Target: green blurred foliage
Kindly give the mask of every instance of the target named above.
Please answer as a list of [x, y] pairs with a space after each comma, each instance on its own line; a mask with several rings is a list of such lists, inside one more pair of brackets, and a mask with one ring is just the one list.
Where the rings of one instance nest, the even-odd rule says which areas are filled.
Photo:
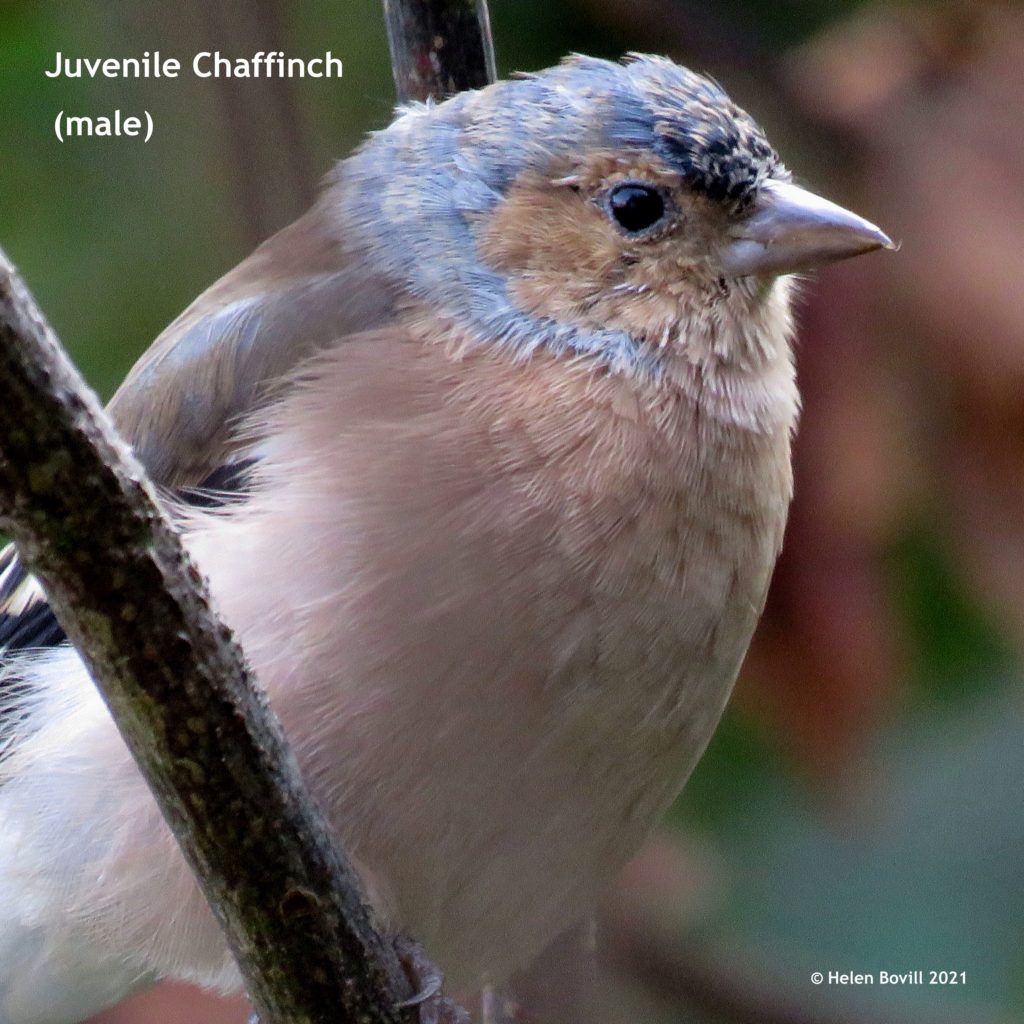
[[958, 579], [953, 555], [935, 534], [922, 525], [905, 531], [890, 553], [889, 566], [893, 588], [911, 640], [908, 680], [924, 705], [940, 700], [954, 705], [968, 699], [977, 692], [987, 692], [996, 680], [1011, 670], [1013, 659], [1008, 643]]

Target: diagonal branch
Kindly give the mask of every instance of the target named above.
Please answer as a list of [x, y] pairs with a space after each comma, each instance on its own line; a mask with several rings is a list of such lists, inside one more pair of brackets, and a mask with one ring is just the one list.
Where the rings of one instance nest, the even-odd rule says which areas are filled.
[[[0, 249], [0, 373], [5, 399], [0, 405], [0, 525], [12, 535], [27, 566], [41, 581], [57, 616], [87, 665], [227, 935], [264, 1024], [324, 1024], [344, 1020], [368, 1024], [399, 1024], [398, 1002], [410, 996], [409, 984], [390, 945], [376, 931], [365, 908], [358, 880], [309, 796], [281, 731], [230, 634], [211, 611], [207, 589], [157, 502], [151, 483], [75, 371], [6, 255]], [[399, 99], [434, 97], [494, 80], [494, 59], [484, 0], [384, 0]]]
[[65, 355], [12, 265], [0, 250], [0, 523], [16, 540], [22, 557], [42, 582], [61, 623], [83, 656], [226, 932], [256, 1006], [266, 1024], [349, 1020], [367, 1024], [398, 1024], [397, 1002], [410, 994], [395, 954], [370, 924], [357, 879], [308, 796], [278, 724], [256, 689], [238, 646], [211, 611], [206, 588], [156, 501], [152, 486]]

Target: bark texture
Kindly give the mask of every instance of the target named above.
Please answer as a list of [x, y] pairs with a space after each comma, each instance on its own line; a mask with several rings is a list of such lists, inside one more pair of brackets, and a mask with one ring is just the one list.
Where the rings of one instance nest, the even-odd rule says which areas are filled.
[[22, 558], [42, 582], [60, 622], [88, 664], [124, 736], [182, 846], [228, 936], [263, 1024], [396, 1023], [403, 1018], [395, 1004], [411, 992], [391, 946], [375, 930], [361, 898], [359, 883], [308, 796], [277, 721], [261, 697], [237, 644], [211, 611], [205, 584], [184, 552], [172, 525], [158, 508], [152, 485], [68, 360], [9, 260], [0, 253], [0, 526], [16, 540]]

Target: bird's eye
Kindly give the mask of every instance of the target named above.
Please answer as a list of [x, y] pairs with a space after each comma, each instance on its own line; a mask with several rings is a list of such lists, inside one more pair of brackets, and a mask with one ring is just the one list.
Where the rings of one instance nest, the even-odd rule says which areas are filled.
[[608, 195], [608, 207], [611, 214], [620, 226], [626, 231], [633, 234], [643, 232], [658, 223], [665, 216], [665, 201], [658, 190], [650, 186], [633, 183], [624, 183], [614, 187]]

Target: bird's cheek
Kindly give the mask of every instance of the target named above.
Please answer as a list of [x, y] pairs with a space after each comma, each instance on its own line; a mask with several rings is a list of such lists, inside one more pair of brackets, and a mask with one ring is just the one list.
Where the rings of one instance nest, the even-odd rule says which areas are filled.
[[548, 183], [543, 186], [528, 184], [514, 185], [487, 221], [480, 225], [476, 233], [478, 251], [482, 260], [495, 269], [512, 275], [527, 274], [550, 278], [580, 289], [584, 283], [600, 281], [615, 271], [620, 261], [618, 240], [603, 213], [570, 189], [553, 189]]

